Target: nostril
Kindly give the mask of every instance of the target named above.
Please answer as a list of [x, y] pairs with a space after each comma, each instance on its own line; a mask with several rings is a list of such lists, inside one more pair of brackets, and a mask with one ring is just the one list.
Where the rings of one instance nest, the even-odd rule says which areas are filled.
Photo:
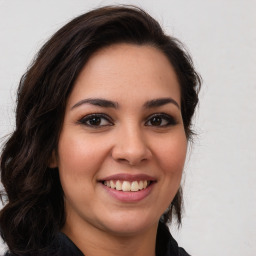
[[131, 166], [137, 165], [136, 164], [136, 162], [126, 159], [120, 159], [120, 162], [125, 163]]
[[146, 142], [144, 140], [136, 138], [129, 136], [123, 136], [123, 137], [116, 141], [116, 143], [112, 149], [111, 155], [112, 154], [113, 159], [121, 163], [126, 163], [133, 166], [150, 159], [151, 155], [152, 155], [151, 152], [148, 147]]

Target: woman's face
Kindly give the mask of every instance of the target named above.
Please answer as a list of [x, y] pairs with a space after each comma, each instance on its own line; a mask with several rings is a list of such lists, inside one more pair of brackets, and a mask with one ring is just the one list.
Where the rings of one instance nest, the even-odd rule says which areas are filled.
[[173, 199], [179, 187], [186, 154], [187, 142], [184, 130], [180, 107], [180, 93], [179, 84], [173, 68], [165, 56], [158, 50], [150, 46], [140, 46], [128, 44], [118, 44], [100, 50], [91, 57], [78, 77], [67, 103], [64, 121], [59, 141], [57, 157], [51, 165], [58, 165], [61, 182], [65, 196], [65, 203], [67, 218], [64, 228], [74, 229], [83, 227], [100, 230], [117, 234], [133, 234], [157, 225], [159, 219]]

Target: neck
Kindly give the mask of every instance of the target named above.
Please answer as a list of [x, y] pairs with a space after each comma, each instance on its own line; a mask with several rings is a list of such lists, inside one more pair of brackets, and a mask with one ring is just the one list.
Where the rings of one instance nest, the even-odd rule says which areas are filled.
[[156, 223], [146, 230], [139, 232], [135, 234], [116, 234], [105, 231], [93, 226], [89, 225], [84, 225], [70, 226], [66, 223], [62, 231], [71, 239], [82, 252], [84, 255], [89, 256], [99, 255], [106, 256], [111, 256], [115, 255], [122, 256], [146, 256], [155, 256], [155, 250], [156, 236], [158, 223]]

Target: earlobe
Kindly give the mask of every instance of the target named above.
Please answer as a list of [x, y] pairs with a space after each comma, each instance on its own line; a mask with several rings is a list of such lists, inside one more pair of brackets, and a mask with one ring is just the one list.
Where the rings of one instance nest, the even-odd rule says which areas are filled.
[[57, 159], [57, 155], [55, 150], [53, 150], [51, 156], [49, 160], [48, 167], [51, 168], [57, 168], [58, 166]]

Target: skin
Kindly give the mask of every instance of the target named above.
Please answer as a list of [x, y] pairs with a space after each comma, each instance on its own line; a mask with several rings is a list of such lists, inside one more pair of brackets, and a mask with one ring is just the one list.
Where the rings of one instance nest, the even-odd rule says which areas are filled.
[[[86, 256], [97, 255], [154, 255], [157, 226], [160, 217], [172, 201], [179, 187], [186, 155], [187, 143], [180, 108], [180, 87], [174, 70], [170, 63], [163, 53], [151, 46], [142, 46], [127, 44], [116, 44], [98, 51], [91, 57], [78, 77], [67, 103], [64, 121], [59, 141], [57, 156], [53, 158], [51, 166], [59, 168], [60, 178], [65, 196], [65, 208], [67, 216], [63, 230]], [[149, 194], [141, 200], [134, 202], [123, 202], [110, 195], [99, 180], [118, 173], [133, 174], [148, 174], [156, 180]], [[81, 104], [81, 100], [97, 98], [113, 101], [118, 107], [109, 107], [97, 106], [89, 102]], [[160, 98], [171, 98], [173, 101], [157, 106], [145, 107], [145, 103]], [[97, 117], [97, 125], [93, 126], [93, 119], [87, 116], [95, 113], [104, 113], [109, 119]], [[151, 116], [157, 114], [157, 120]], [[164, 117], [158, 113], [166, 113]]]

